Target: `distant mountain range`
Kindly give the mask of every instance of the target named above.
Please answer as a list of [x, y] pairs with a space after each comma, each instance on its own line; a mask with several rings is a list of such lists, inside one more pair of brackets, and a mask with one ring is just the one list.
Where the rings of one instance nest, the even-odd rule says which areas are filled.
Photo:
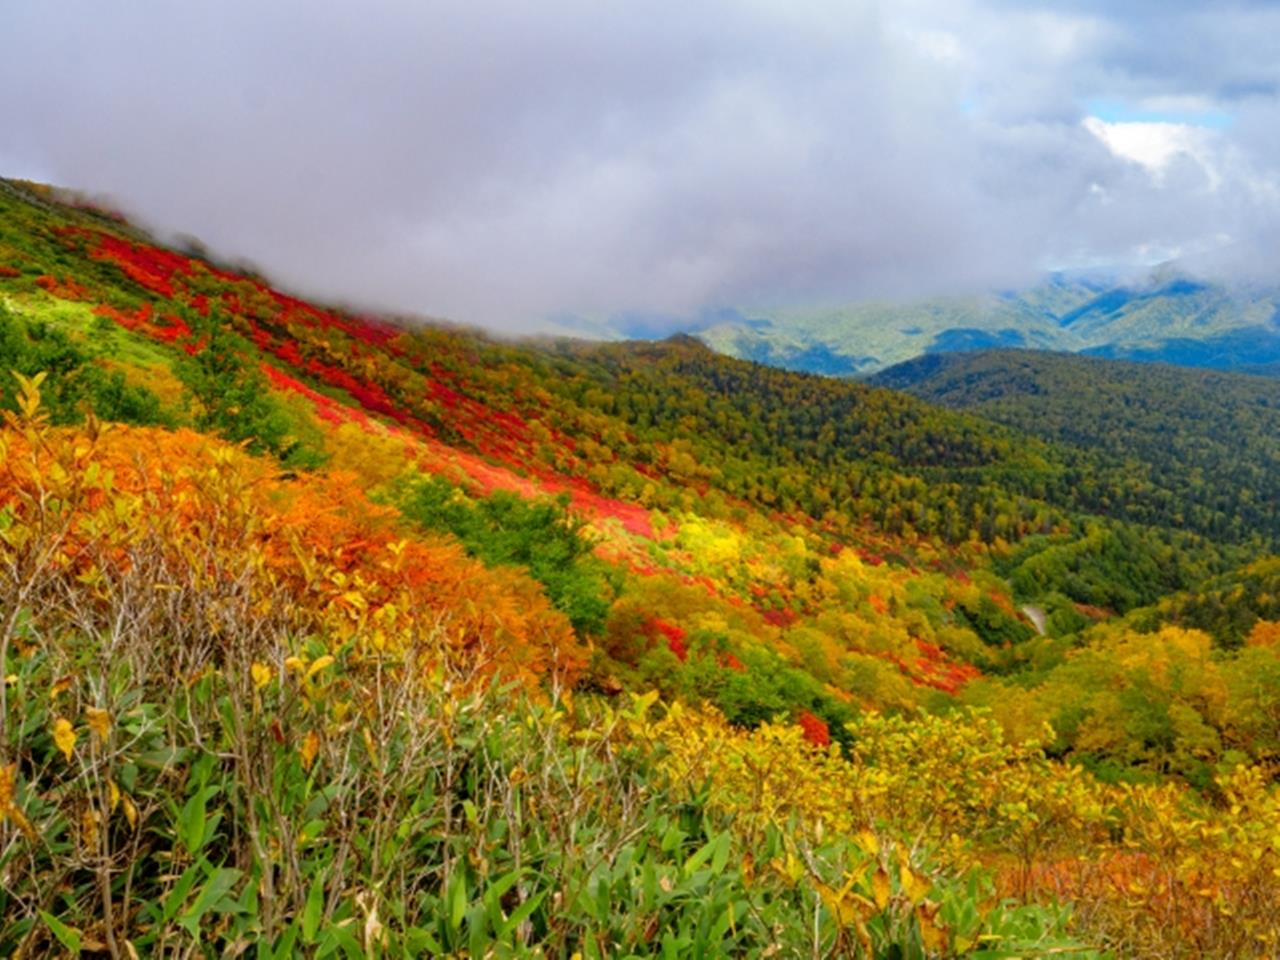
[[1028, 290], [900, 303], [870, 302], [818, 309], [793, 308], [750, 315], [731, 310], [705, 316], [697, 326], [697, 336], [714, 349], [728, 355], [790, 369], [831, 375], [864, 376], [917, 356], [974, 349], [1016, 347], [1275, 375], [1280, 374], [1280, 286], [1264, 288], [1226, 285], [1198, 280], [1170, 266], [1161, 266], [1144, 276], [1125, 279], [1095, 275], [1056, 274]]

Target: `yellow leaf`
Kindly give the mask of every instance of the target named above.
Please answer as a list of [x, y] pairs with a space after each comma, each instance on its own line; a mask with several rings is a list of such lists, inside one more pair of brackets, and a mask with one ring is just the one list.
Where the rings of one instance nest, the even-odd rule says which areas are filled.
[[323, 655], [315, 660], [310, 666], [306, 673], [306, 678], [311, 679], [316, 674], [330, 665], [334, 662], [334, 657], [330, 655]]
[[793, 885], [799, 882], [803, 875], [804, 869], [800, 860], [793, 854], [791, 850], [787, 850], [785, 861], [785, 875]]
[[97, 817], [92, 807], [86, 806], [83, 811], [81, 819], [82, 837], [85, 846], [89, 848], [97, 847], [98, 831]]
[[109, 812], [114, 813], [120, 802], [121, 796], [120, 791], [114, 780], [108, 780], [109, 807]]
[[633, 711], [636, 716], [642, 716], [647, 713], [649, 709], [657, 700], [659, 696], [659, 691], [655, 689], [642, 695], [632, 694], [632, 699]]
[[299, 749], [302, 763], [304, 770], [309, 772], [319, 748], [320, 744], [320, 740], [318, 735], [315, 730], [310, 730], [304, 739], [302, 744]]
[[0, 767], [0, 824], [7, 819], [11, 821], [33, 842], [37, 839], [36, 832], [22, 810], [18, 808], [14, 802], [15, 798], [15, 778], [17, 765], [15, 763]]
[[100, 740], [105, 741], [111, 731], [111, 720], [108, 711], [88, 706], [86, 710], [87, 721], [91, 730]]
[[858, 917], [853, 905], [846, 897], [821, 882], [816, 884], [822, 900], [835, 916], [837, 923], [840, 927], [847, 927], [852, 925]]
[[256, 689], [261, 689], [267, 685], [270, 681], [272, 676], [272, 670], [268, 665], [256, 662], [251, 665], [251, 675]]
[[869, 830], [863, 830], [857, 834], [856, 841], [858, 846], [873, 857], [878, 856], [880, 848], [879, 841], [875, 833]]
[[138, 818], [138, 811], [132, 799], [126, 794], [122, 796], [123, 812], [131, 828], [136, 829]]
[[931, 952], [944, 952], [946, 944], [946, 926], [932, 916], [921, 917], [920, 925], [921, 937], [925, 947]]
[[872, 879], [873, 895], [878, 908], [883, 909], [887, 906], [891, 898], [891, 886], [889, 876], [882, 866], [877, 870]]
[[53, 737], [56, 745], [68, 761], [72, 760], [77, 737], [70, 722], [65, 717], [58, 717], [53, 724]]
[[50, 690], [50, 699], [55, 700], [63, 693], [67, 691], [71, 686], [74, 678], [66, 676], [55, 681]]
[[915, 874], [910, 868], [903, 866], [900, 873], [902, 887], [908, 898], [915, 904], [923, 900], [927, 895], [931, 887], [930, 883], [925, 879]]
[[305, 670], [306, 666], [305, 661], [298, 657], [294, 656], [289, 656], [284, 662], [285, 667], [292, 672], [301, 672]]

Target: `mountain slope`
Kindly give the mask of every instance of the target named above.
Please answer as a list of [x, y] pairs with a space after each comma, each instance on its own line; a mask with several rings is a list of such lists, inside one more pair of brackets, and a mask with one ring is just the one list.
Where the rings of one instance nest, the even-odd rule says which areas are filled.
[[[1104, 445], [1064, 444], [886, 389], [779, 371], [719, 356], [687, 337], [656, 343], [499, 342], [474, 332], [362, 315], [309, 302], [225, 265], [165, 247], [122, 220], [35, 185], [7, 183], [0, 192], [0, 365], [12, 371], [0, 395], [0, 873], [0, 952], [224, 955], [256, 942], [272, 955], [769, 955], [934, 956], [1047, 953], [1245, 956], [1264, 953], [1277, 929], [1276, 797], [1264, 775], [1275, 755], [1280, 653], [1265, 596], [1271, 562], [1222, 515], [1246, 490], [1138, 476]], [[1231, 566], [1252, 560], [1249, 642], [1112, 614], [1162, 603], [1237, 602]], [[1135, 884], [1181, 906], [1179, 923], [1131, 894]], [[1165, 838], [1193, 837], [1195, 856]]]

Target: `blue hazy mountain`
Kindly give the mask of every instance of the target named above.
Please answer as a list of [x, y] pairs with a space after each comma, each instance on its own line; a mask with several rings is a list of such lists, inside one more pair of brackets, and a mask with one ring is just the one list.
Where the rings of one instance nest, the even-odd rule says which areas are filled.
[[826, 374], [865, 376], [908, 359], [929, 354], [1008, 347], [1078, 353], [1101, 357], [1273, 374], [1280, 373], [1280, 287], [1231, 285], [1200, 280], [1166, 264], [1140, 276], [1054, 274], [1029, 289], [900, 303], [866, 302], [812, 309], [793, 308], [745, 313], [733, 310], [702, 314], [691, 330], [711, 347], [726, 354], [786, 368]]

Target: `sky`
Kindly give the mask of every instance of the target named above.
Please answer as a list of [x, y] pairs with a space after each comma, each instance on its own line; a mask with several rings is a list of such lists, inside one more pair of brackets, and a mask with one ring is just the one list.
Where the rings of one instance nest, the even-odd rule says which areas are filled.
[[0, 175], [36, 178], [101, 196], [165, 235], [191, 234], [222, 255], [251, 261], [279, 282], [312, 296], [527, 333], [567, 317], [689, 317], [724, 306], [758, 309], [871, 298], [903, 298], [1021, 286], [1047, 270], [1158, 263], [1172, 258], [1205, 275], [1273, 283], [1280, 230], [1280, 2], [924, 0], [552, 0], [470, 3], [433, 0], [226, 0], [172, 4], [154, 0], [0, 0], [6, 40], [0, 78]]

